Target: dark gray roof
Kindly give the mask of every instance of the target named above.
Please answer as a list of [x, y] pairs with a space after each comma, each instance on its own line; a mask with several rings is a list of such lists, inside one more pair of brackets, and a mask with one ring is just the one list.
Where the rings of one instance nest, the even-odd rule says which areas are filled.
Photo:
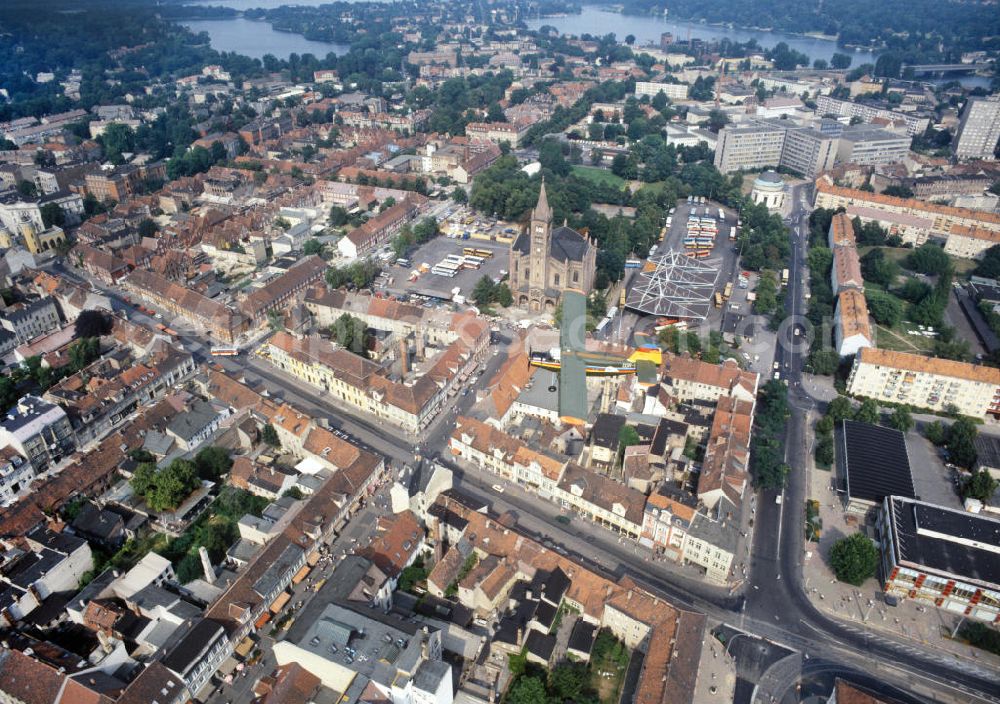
[[176, 435], [186, 441], [192, 439], [213, 422], [218, 415], [217, 411], [207, 402], [197, 398], [188, 410], [177, 415], [168, 425], [168, 429]]
[[525, 645], [526, 650], [537, 657], [547, 661], [551, 658], [553, 652], [556, 644], [556, 637], [553, 635], [543, 634], [536, 630], [532, 629], [526, 638]]
[[[586, 237], [566, 225], [552, 229], [550, 237], [550, 248], [549, 255], [557, 260], [562, 262], [573, 261], [583, 262], [589, 246], [589, 242]], [[530, 253], [530, 234], [525, 232], [519, 235], [513, 245], [513, 249], [524, 256]]]
[[591, 652], [596, 636], [597, 629], [596, 625], [590, 623], [581, 618], [575, 622], [567, 644], [568, 649], [589, 654]]
[[624, 416], [609, 414], [599, 414], [596, 419], [591, 431], [590, 437], [591, 443], [600, 447], [612, 449], [616, 448], [619, 443], [619, 434], [626, 421]]
[[894, 429], [844, 419], [842, 423], [842, 445], [844, 449], [844, 467], [849, 498], [880, 503], [886, 496], [902, 496], [914, 498], [915, 492], [904, 436], [901, 432]]
[[202, 619], [191, 628], [162, 660], [162, 664], [172, 671], [182, 676], [200, 659], [205, 649], [218, 638], [224, 636], [224, 630], [220, 623], [206, 619]]
[[894, 495], [890, 500], [891, 525], [893, 533], [897, 562], [906, 562], [943, 575], [975, 582], [991, 589], [1000, 588], [1000, 556], [993, 547], [1000, 544], [1000, 520], [968, 512], [950, 509]]
[[1000, 468], [1000, 438], [982, 433], [978, 433], [974, 440], [974, 444], [977, 455], [977, 463], [980, 468]]
[[450, 666], [446, 663], [442, 661], [432, 660], [425, 660], [418, 668], [414, 676], [413, 683], [414, 687], [426, 692], [435, 692], [443, 679], [450, 673]]

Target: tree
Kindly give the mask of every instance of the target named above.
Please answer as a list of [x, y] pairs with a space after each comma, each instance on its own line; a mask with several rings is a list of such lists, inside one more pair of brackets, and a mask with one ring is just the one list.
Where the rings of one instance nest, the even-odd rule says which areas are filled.
[[474, 288], [472, 294], [472, 298], [479, 307], [487, 306], [492, 302], [493, 296], [494, 283], [489, 276], [484, 275], [479, 279]]
[[105, 157], [113, 163], [118, 164], [124, 163], [123, 153], [135, 152], [135, 132], [130, 126], [118, 123], [113, 123], [106, 126], [98, 139], [104, 149]]
[[878, 324], [888, 327], [895, 327], [902, 320], [904, 313], [904, 306], [899, 300], [888, 294], [875, 290], [866, 292], [866, 301], [869, 312]]
[[332, 206], [330, 210], [329, 220], [331, 226], [339, 227], [347, 224], [349, 220], [349, 216], [346, 210], [340, 206]]
[[855, 421], [873, 425], [878, 424], [880, 417], [880, 412], [878, 403], [873, 399], [868, 398], [863, 400], [861, 404], [855, 413], [854, 418]]
[[47, 203], [39, 208], [40, 213], [44, 224], [46, 228], [53, 227], [62, 227], [66, 222], [65, 214], [61, 207], [56, 203]]
[[948, 430], [946, 446], [948, 453], [949, 460], [953, 463], [962, 467], [970, 468], [974, 465], [977, 458], [977, 453], [974, 443], [978, 431], [975, 424], [970, 420], [963, 417], [956, 420]]
[[840, 53], [834, 53], [831, 58], [830, 62], [832, 69], [845, 70], [850, 67], [853, 58], [849, 55]]
[[950, 258], [939, 245], [927, 243], [910, 252], [903, 263], [908, 269], [929, 275], [936, 275], [946, 272], [951, 266]]
[[628, 425], [623, 425], [620, 429], [618, 438], [620, 447], [623, 448], [639, 444], [641, 439], [635, 427]]
[[140, 237], [153, 237], [156, 233], [158, 228], [155, 222], [149, 218], [143, 218], [140, 222], [137, 228], [137, 231]]
[[815, 450], [815, 459], [817, 463], [826, 466], [832, 465], [835, 459], [834, 452], [834, 443], [832, 433], [828, 433], [817, 438]]
[[371, 337], [368, 332], [368, 328], [364, 322], [348, 313], [343, 313], [330, 328], [331, 337], [342, 347], [360, 356], [367, 358], [368, 343]]
[[908, 432], [914, 427], [914, 422], [909, 406], [903, 405], [894, 409], [893, 413], [890, 415], [889, 422], [892, 427], [904, 433]]
[[567, 662], [558, 665], [552, 670], [549, 679], [549, 685], [558, 702], [572, 701], [578, 703], [589, 687], [589, 674], [583, 663]]
[[836, 350], [829, 348], [822, 348], [813, 351], [809, 356], [809, 363], [814, 374], [829, 376], [835, 374], [839, 366], [840, 360], [840, 356]]
[[199, 478], [216, 481], [230, 470], [233, 463], [229, 451], [220, 447], [210, 446], [200, 450], [195, 457], [194, 462]]
[[315, 238], [310, 238], [303, 246], [303, 252], [306, 256], [322, 254], [323, 246], [319, 240]]
[[845, 396], [838, 396], [830, 401], [827, 408], [826, 415], [832, 419], [836, 424], [845, 419], [851, 418], [854, 414], [853, 407], [850, 399]]
[[505, 701], [508, 704], [547, 704], [551, 701], [548, 695], [543, 681], [537, 677], [531, 676], [522, 676], [513, 684], [509, 690]]
[[943, 445], [947, 440], [947, 430], [940, 421], [933, 421], [924, 425], [923, 433], [925, 438], [933, 444], [937, 446]]
[[861, 259], [861, 267], [863, 276], [866, 282], [871, 282], [886, 287], [893, 283], [899, 271], [899, 266], [893, 261], [885, 257], [884, 250], [876, 248], [864, 255]]
[[468, 195], [466, 191], [461, 187], [455, 187], [452, 192], [450, 196], [452, 200], [458, 204], [464, 204], [468, 202]]
[[73, 370], [78, 371], [84, 368], [100, 356], [100, 346], [99, 341], [95, 338], [89, 337], [79, 339], [72, 343], [68, 349], [68, 355], [70, 362], [70, 366]]
[[263, 426], [261, 438], [264, 443], [273, 447], [280, 447], [281, 443], [280, 439], [273, 425], [268, 423]]
[[869, 538], [862, 533], [858, 532], [837, 541], [832, 547], [830, 553], [830, 563], [836, 577], [839, 581], [859, 586], [875, 575], [879, 560], [878, 550]]
[[102, 311], [89, 309], [81, 312], [74, 324], [74, 330], [76, 338], [96, 338], [110, 334], [113, 328], [113, 320], [110, 315]]
[[37, 197], [37, 188], [33, 182], [26, 180], [20, 180], [17, 185], [17, 190], [22, 197], [30, 199]]
[[961, 489], [961, 495], [963, 499], [977, 499], [985, 504], [990, 501], [997, 489], [998, 483], [986, 469], [981, 469], [978, 471], [973, 471], [970, 475], [964, 482]]

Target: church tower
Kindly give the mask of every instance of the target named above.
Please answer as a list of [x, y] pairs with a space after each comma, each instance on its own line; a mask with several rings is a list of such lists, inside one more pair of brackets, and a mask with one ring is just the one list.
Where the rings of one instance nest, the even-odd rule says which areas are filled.
[[542, 294], [546, 285], [547, 267], [552, 221], [552, 212], [548, 204], [544, 180], [543, 178], [537, 203], [531, 215], [530, 230], [530, 273], [528, 279], [529, 287], [532, 292], [532, 298], [537, 300]]

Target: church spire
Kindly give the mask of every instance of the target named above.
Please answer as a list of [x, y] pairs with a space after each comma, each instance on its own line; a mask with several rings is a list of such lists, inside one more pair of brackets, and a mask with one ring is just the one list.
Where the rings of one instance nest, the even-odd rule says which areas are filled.
[[544, 177], [543, 176], [538, 200], [532, 215], [532, 221], [550, 222], [552, 217], [552, 212], [548, 204], [547, 199]]

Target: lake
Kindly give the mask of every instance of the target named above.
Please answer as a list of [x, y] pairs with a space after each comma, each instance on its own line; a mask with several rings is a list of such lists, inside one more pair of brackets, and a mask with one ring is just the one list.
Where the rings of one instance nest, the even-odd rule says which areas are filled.
[[[211, 46], [218, 51], [233, 52], [260, 59], [268, 53], [280, 59], [287, 59], [291, 53], [303, 54], [310, 53], [319, 58], [325, 57], [330, 52], [339, 55], [349, 52], [349, 46], [326, 42], [310, 40], [298, 34], [276, 31], [267, 22], [250, 20], [240, 17], [234, 19], [185, 21], [181, 23], [195, 33], [207, 32], [210, 38]], [[251, 0], [259, 5], [263, 0]]]
[[664, 32], [671, 32], [676, 40], [686, 40], [688, 36], [705, 40], [715, 40], [726, 38], [742, 43], [755, 38], [760, 46], [770, 48], [782, 41], [813, 59], [819, 58], [829, 60], [834, 53], [844, 53], [852, 56], [852, 66], [875, 62], [876, 56], [872, 51], [854, 51], [838, 47], [836, 41], [774, 32], [717, 26], [647, 16], [627, 15], [606, 10], [598, 6], [584, 5], [580, 14], [527, 20], [526, 24], [531, 30], [546, 25], [554, 27], [562, 33], [579, 35], [587, 33], [598, 37], [612, 32], [620, 42], [629, 34], [635, 36], [637, 45], [652, 43], [659, 47], [660, 35]]

